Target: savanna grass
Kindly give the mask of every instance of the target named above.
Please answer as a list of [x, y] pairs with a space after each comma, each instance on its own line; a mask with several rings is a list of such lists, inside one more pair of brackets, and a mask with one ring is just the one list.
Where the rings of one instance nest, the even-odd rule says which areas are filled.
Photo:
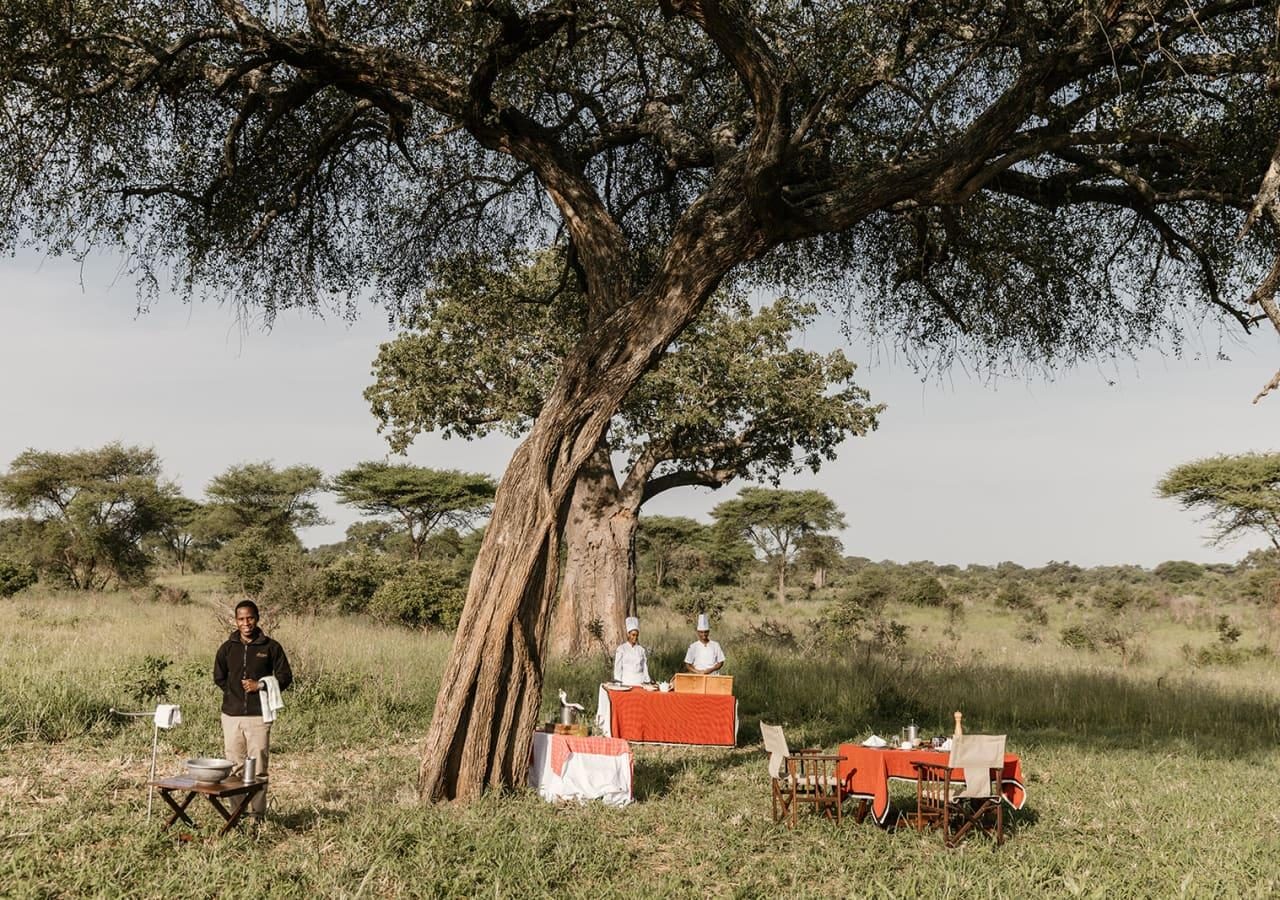
[[[299, 680], [273, 738], [271, 815], [262, 828], [213, 839], [209, 811], [195, 808], [202, 831], [161, 833], [145, 811], [151, 727], [107, 713], [130, 700], [128, 680], [147, 656], [167, 660], [168, 700], [182, 704], [186, 722], [161, 738], [161, 770], [174, 771], [181, 757], [220, 750], [216, 692], [209, 675], [214, 648], [229, 630], [223, 598], [198, 593], [192, 606], [163, 606], [123, 597], [33, 596], [4, 602], [0, 649], [0, 723], [5, 744], [0, 784], [0, 891], [11, 896], [282, 897], [347, 896], [849, 896], [1270, 896], [1279, 891], [1280, 812], [1259, 799], [1278, 763], [1274, 680], [1252, 670], [1207, 682], [1154, 665], [1122, 668], [1104, 656], [1063, 657], [1037, 667], [1034, 652], [991, 660], [967, 651], [918, 645], [900, 661], [857, 649], [793, 651], [736, 641], [732, 627], [721, 629], [740, 701], [742, 726], [738, 749], [635, 748], [635, 804], [626, 810], [545, 804], [527, 790], [466, 806], [423, 806], [414, 794], [419, 738], [425, 732], [447, 647], [447, 639], [346, 618], [291, 618], [266, 624], [289, 650]], [[928, 733], [945, 728], [954, 708], [964, 709], [972, 730], [1007, 731], [1028, 772], [1028, 806], [1012, 817], [1009, 841], [996, 853], [980, 838], [948, 853], [937, 836], [804, 818], [794, 832], [772, 825], [757, 722], [781, 721], [795, 743], [832, 745], [916, 720]], [[590, 707], [608, 663], [603, 659], [549, 667], [543, 707], [550, 716], [558, 687]], [[664, 678], [678, 666], [687, 636], [651, 613], [653, 673]], [[909, 806], [909, 788], [897, 786], [894, 804]]]

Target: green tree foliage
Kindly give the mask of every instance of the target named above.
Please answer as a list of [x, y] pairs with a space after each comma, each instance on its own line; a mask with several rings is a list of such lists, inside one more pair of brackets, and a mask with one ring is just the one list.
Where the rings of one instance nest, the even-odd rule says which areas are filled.
[[1157, 485], [1157, 492], [1161, 497], [1179, 500], [1184, 509], [1199, 509], [1211, 527], [1209, 543], [1221, 546], [1247, 533], [1261, 534], [1280, 550], [1280, 453], [1248, 453], [1237, 455], [1222, 455], [1182, 464], [1171, 470]]
[[819, 490], [795, 491], [749, 487], [740, 491], [737, 498], [719, 504], [712, 512], [713, 517], [727, 529], [742, 535], [763, 555], [775, 572], [776, 598], [779, 603], [785, 602], [786, 570], [797, 551], [804, 536], [843, 527], [845, 519], [832, 500]]
[[[868, 405], [866, 392], [853, 383], [855, 367], [839, 350], [825, 355], [788, 345], [816, 317], [816, 306], [784, 297], [754, 312], [743, 297], [723, 294], [685, 332], [629, 394], [610, 428], [610, 445], [626, 454], [628, 478], [643, 486], [643, 499], [683, 484], [723, 485], [735, 477], [775, 480], [781, 472], [818, 469], [847, 435], [862, 435], [875, 426], [881, 407]], [[565, 281], [562, 255], [551, 251], [512, 271], [452, 266], [442, 270], [439, 284], [413, 312], [414, 330], [381, 347], [374, 368], [375, 382], [365, 392], [394, 450], [404, 450], [419, 432], [432, 431], [471, 438], [497, 430], [519, 436], [536, 418], [566, 354], [583, 334], [586, 304], [574, 280]]]
[[637, 536], [637, 547], [653, 573], [653, 589], [658, 592], [665, 587], [679, 553], [695, 542], [705, 526], [693, 519], [687, 517], [645, 516], [640, 518]]
[[36, 583], [38, 579], [36, 571], [28, 565], [0, 556], [0, 597], [8, 597]]
[[332, 488], [342, 503], [355, 507], [369, 515], [396, 519], [410, 539], [413, 560], [421, 559], [424, 544], [432, 534], [444, 528], [465, 529], [489, 513], [497, 484], [487, 475], [374, 461], [366, 461], [342, 472], [333, 479]]
[[206, 488], [208, 501], [195, 526], [203, 537], [220, 543], [252, 530], [255, 539], [270, 544], [298, 544], [297, 529], [327, 524], [313, 498], [325, 488], [322, 472], [313, 466], [295, 465], [278, 471], [270, 461], [234, 465], [212, 479]]
[[203, 513], [203, 506], [195, 501], [182, 496], [168, 497], [168, 507], [163, 522], [156, 536], [156, 542], [163, 552], [178, 568], [180, 574], [185, 573], [188, 565], [192, 560], [192, 552], [200, 543], [198, 532], [200, 519]]
[[438, 627], [450, 631], [456, 626], [465, 597], [465, 584], [453, 573], [433, 562], [416, 562], [410, 564], [402, 573], [384, 582], [374, 593], [369, 604], [369, 611], [378, 618], [414, 627]]
[[161, 462], [153, 450], [112, 443], [98, 449], [63, 453], [28, 450], [16, 457], [6, 474], [0, 477], [0, 504], [29, 516], [24, 532], [26, 560], [43, 575], [86, 591], [142, 580], [151, 562], [142, 542], [168, 524], [177, 492], [174, 486], [161, 480]]

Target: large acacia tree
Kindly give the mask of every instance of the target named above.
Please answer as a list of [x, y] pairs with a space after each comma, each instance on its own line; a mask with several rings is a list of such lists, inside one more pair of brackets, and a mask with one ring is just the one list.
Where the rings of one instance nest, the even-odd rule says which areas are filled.
[[[632, 389], [591, 459], [579, 471], [564, 524], [565, 558], [549, 641], [550, 651], [575, 656], [596, 647], [612, 648], [624, 640], [623, 620], [635, 611], [635, 539], [641, 505], [669, 490], [689, 486], [719, 488], [737, 478], [774, 481], [784, 472], [819, 469], [847, 436], [867, 433], [881, 408], [867, 405], [867, 393], [852, 382], [856, 367], [839, 351], [825, 354], [790, 346], [802, 329], [813, 324], [815, 306], [783, 297], [753, 312], [745, 297], [721, 294], [669, 348], [660, 363]], [[413, 329], [381, 347], [374, 365], [375, 383], [365, 392], [394, 449], [403, 450], [420, 430], [471, 437], [497, 429], [522, 435], [537, 417], [563, 357], [581, 334], [584, 299], [556, 253], [512, 269], [448, 267], [411, 316]]]
[[[1247, 328], [1264, 314], [1280, 325], [1274, 257], [1277, 117], [1277, 10], [1261, 0], [988, 0], [856, 2], [764, 0], [180, 0], [143, 4], [113, 0], [11, 0], [0, 7], [0, 237], [69, 252], [104, 243], [125, 247], [143, 286], [172, 277], [181, 290], [263, 308], [341, 302], [371, 292], [393, 305], [424, 287], [432, 260], [462, 249], [489, 255], [558, 239], [569, 248], [587, 300], [586, 323], [502, 480], [426, 739], [419, 786], [425, 798], [464, 797], [522, 780], [541, 699], [543, 650], [565, 510], [579, 470], [591, 458], [623, 398], [727, 278], [790, 281], [857, 291], [864, 320], [933, 363], [962, 351], [990, 364], [1068, 362], [1177, 337], [1183, 311], [1206, 311]], [[1247, 215], [1258, 224], [1237, 240]]]

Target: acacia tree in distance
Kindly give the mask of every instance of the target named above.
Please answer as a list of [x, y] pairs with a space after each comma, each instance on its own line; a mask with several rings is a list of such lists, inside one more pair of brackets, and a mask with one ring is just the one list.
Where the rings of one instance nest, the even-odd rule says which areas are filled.
[[342, 503], [353, 506], [370, 515], [398, 518], [409, 539], [414, 560], [421, 559], [423, 546], [432, 533], [442, 527], [469, 528], [479, 518], [488, 514], [496, 489], [496, 483], [486, 475], [367, 460], [340, 473], [332, 480], [331, 487]]
[[81, 450], [63, 453], [27, 450], [15, 457], [7, 473], [0, 477], [0, 506], [26, 513], [31, 520], [23, 531], [23, 547], [28, 562], [38, 570], [81, 590], [98, 590], [142, 579], [151, 561], [142, 544], [168, 524], [178, 493], [176, 486], [161, 480], [161, 463], [154, 450], [112, 443], [95, 450]]
[[[719, 0], [550, 0], [546, 2], [423, 0], [410, 8], [352, 0], [174, 0], [161, 4], [16, 0], [0, 7], [0, 248], [26, 241], [58, 253], [123, 246], [143, 288], [171, 275], [180, 291], [274, 311], [376, 294], [392, 305], [428, 287], [431, 262], [465, 249], [490, 256], [559, 239], [569, 247], [587, 301], [586, 324], [502, 479], [425, 742], [418, 786], [424, 798], [474, 798], [485, 788], [522, 784], [541, 698], [543, 650], [568, 498], [624, 398], [727, 278], [806, 283], [857, 299], [867, 327], [939, 366], [959, 352], [987, 366], [1068, 363], [1178, 339], [1179, 310], [1199, 304], [1248, 329], [1264, 315], [1280, 328], [1276, 198], [1280, 161], [1268, 172], [1280, 118], [1269, 84], [1280, 65], [1274, 10], [1261, 0], [1051, 0], [1034, 4]], [[1256, 283], [1244, 308], [1232, 301]]]
[[208, 500], [195, 525], [203, 538], [216, 542], [230, 540], [251, 531], [270, 544], [298, 544], [297, 530], [327, 523], [314, 498], [325, 488], [323, 474], [317, 467], [301, 464], [278, 469], [269, 461], [233, 465], [210, 481], [205, 490]]
[[1249, 533], [1259, 533], [1265, 536], [1276, 550], [1280, 550], [1280, 452], [1216, 456], [1182, 464], [1169, 471], [1157, 486], [1158, 496], [1178, 500], [1185, 509], [1200, 509], [1212, 527], [1210, 543], [1219, 547]]
[[[657, 495], [684, 486], [720, 487], [739, 477], [774, 481], [782, 472], [818, 469], [847, 435], [862, 435], [875, 426], [880, 407], [866, 404], [867, 393], [853, 383], [855, 367], [839, 350], [826, 355], [789, 346], [796, 333], [812, 323], [816, 308], [784, 297], [754, 312], [743, 298], [724, 296], [703, 313], [627, 397], [597, 449], [579, 471], [564, 523], [565, 563], [548, 645], [554, 653], [576, 655], [622, 643], [624, 618], [635, 612], [635, 538], [640, 507]], [[554, 253], [543, 253], [528, 266], [502, 271], [454, 268], [440, 275], [440, 287], [426, 296], [413, 315], [414, 330], [381, 347], [374, 365], [375, 382], [365, 393], [394, 449], [403, 451], [418, 432], [432, 430], [470, 438], [497, 429], [520, 435], [536, 417], [563, 355], [579, 336], [585, 302]], [[611, 450], [624, 457], [622, 475], [617, 473]]]
[[737, 498], [719, 504], [712, 511], [712, 516], [723, 526], [739, 533], [761, 552], [775, 573], [775, 599], [780, 604], [786, 603], [786, 570], [808, 536], [844, 527], [845, 520], [831, 499], [817, 490], [795, 491], [749, 487], [740, 491]]

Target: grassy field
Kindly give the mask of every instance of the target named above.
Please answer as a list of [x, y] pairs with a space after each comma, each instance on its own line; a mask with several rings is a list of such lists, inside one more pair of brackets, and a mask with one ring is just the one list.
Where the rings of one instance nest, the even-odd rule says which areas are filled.
[[[912, 627], [909, 651], [896, 657], [781, 647], [738, 637], [764, 617], [795, 623], [817, 614], [813, 604], [729, 616], [716, 636], [726, 646], [740, 699], [742, 725], [736, 750], [635, 747], [636, 804], [626, 810], [548, 805], [527, 791], [462, 808], [419, 805], [414, 794], [418, 741], [425, 732], [448, 639], [341, 618], [290, 618], [264, 624], [289, 650], [298, 680], [273, 736], [271, 814], [259, 832], [181, 840], [146, 818], [150, 723], [114, 718], [108, 709], [151, 706], [131, 694], [148, 681], [165, 681], [167, 700], [183, 704], [184, 725], [162, 735], [160, 770], [175, 773], [186, 756], [221, 753], [217, 691], [208, 679], [213, 651], [229, 630], [223, 596], [198, 578], [188, 582], [196, 603], [173, 607], [123, 595], [26, 595], [0, 602], [0, 894], [7, 896], [636, 896], [1147, 897], [1272, 896], [1280, 891], [1280, 809], [1266, 794], [1280, 765], [1279, 689], [1274, 659], [1260, 654], [1232, 668], [1190, 670], [1179, 648], [1210, 639], [1202, 623], [1151, 610], [1140, 663], [1012, 638], [1013, 618], [1003, 610], [970, 608], [957, 637], [943, 635], [944, 613], [913, 608], [894, 611]], [[937, 836], [806, 818], [794, 832], [772, 825], [758, 721], [782, 721], [794, 746], [837, 742], [895, 730], [912, 716], [927, 733], [942, 731], [958, 707], [972, 730], [1007, 732], [1028, 773], [1028, 801], [999, 852], [981, 838], [947, 852]], [[647, 608], [645, 634], [658, 674], [673, 670], [690, 635], [671, 614]], [[547, 696], [561, 686], [590, 705], [607, 666], [599, 664], [550, 665]], [[1075, 614], [1066, 606], [1052, 611], [1055, 628]], [[909, 787], [895, 788], [895, 803], [909, 805]]]

